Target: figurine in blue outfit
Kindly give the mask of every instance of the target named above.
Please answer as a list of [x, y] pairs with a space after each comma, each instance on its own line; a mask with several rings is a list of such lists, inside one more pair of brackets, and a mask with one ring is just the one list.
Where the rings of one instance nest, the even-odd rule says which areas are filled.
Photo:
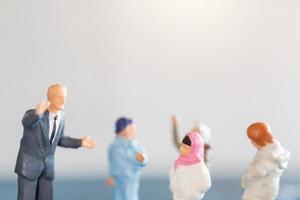
[[52, 183], [54, 178], [54, 156], [57, 145], [66, 148], [77, 148], [81, 147], [92, 148], [96, 147], [96, 142], [86, 137], [79, 139], [75, 139], [64, 135], [64, 115], [62, 111], [65, 105], [67, 97], [67, 89], [63, 85], [55, 84], [48, 88], [47, 96], [48, 100], [37, 105], [36, 109], [28, 110], [25, 114], [22, 121], [24, 131], [20, 144], [15, 170], [18, 176], [18, 189], [17, 200], [53, 200], [53, 187]]
[[114, 200], [139, 200], [138, 194], [140, 174], [141, 169], [147, 164], [147, 159], [144, 153], [144, 148], [138, 142], [135, 138], [136, 138], [136, 127], [132, 120], [126, 117], [122, 117], [117, 120], [116, 125], [116, 137], [111, 145], [110, 144], [109, 151], [110, 177], [106, 181], [107, 185], [111, 186], [115, 186]]

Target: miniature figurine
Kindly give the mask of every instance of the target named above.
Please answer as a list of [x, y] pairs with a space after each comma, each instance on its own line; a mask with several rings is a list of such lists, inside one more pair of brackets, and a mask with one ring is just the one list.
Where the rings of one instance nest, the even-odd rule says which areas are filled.
[[106, 184], [110, 186], [115, 186], [114, 193], [114, 200], [139, 200], [138, 194], [140, 174], [141, 169], [147, 164], [147, 160], [144, 149], [141, 145], [136, 139], [136, 127], [132, 120], [126, 117], [122, 117], [117, 120], [116, 125], [116, 137], [112, 143], [109, 148], [109, 153], [110, 177], [106, 180]]
[[[202, 137], [204, 141], [204, 161], [207, 167], [210, 168], [210, 153], [211, 147], [210, 142], [211, 134], [211, 130], [209, 127], [202, 123], [196, 122], [193, 128], [192, 127], [192, 131], [195, 131], [199, 133]], [[178, 125], [178, 121], [175, 115], [174, 114], [171, 118], [172, 126], [172, 134], [173, 142], [176, 148], [179, 150], [181, 143], [179, 138]]]
[[173, 200], [201, 200], [204, 196], [205, 192], [207, 192], [211, 186], [211, 180], [209, 172], [204, 162], [204, 143], [201, 135], [194, 131], [187, 134], [184, 138], [179, 148], [180, 154], [179, 158], [176, 160], [174, 165], [171, 170], [170, 175], [170, 188], [173, 194]]
[[245, 200], [274, 200], [278, 196], [280, 177], [283, 172], [287, 167], [288, 162], [290, 158], [290, 152], [282, 147], [280, 143], [273, 138], [272, 132], [269, 126], [262, 122], [258, 122], [249, 126], [247, 130], [247, 134], [252, 143], [257, 150], [256, 154], [243, 176], [241, 184], [243, 189], [245, 190], [242, 199]]
[[62, 147], [71, 148], [80, 148], [78, 147], [94, 148], [97, 144], [87, 136], [80, 139], [75, 139], [64, 135], [64, 115], [61, 111], [64, 109], [67, 97], [67, 89], [62, 85], [56, 84], [48, 87], [47, 96], [48, 100], [37, 105], [36, 109], [28, 110], [24, 116], [22, 122], [24, 130], [19, 149], [15, 170], [18, 176], [18, 191], [17, 200], [53, 200], [53, 187], [52, 183], [54, 178], [54, 156], [57, 145]]

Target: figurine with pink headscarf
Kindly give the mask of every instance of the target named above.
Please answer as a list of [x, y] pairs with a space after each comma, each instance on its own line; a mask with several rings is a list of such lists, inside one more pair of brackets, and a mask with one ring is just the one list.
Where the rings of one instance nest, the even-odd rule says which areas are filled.
[[179, 158], [175, 161], [174, 165], [171, 169], [170, 176], [170, 188], [173, 194], [173, 200], [199, 200], [203, 199], [205, 192], [207, 192], [211, 186], [211, 180], [209, 172], [204, 162], [204, 143], [202, 137], [196, 132], [194, 131], [187, 134], [180, 145], [180, 154]]

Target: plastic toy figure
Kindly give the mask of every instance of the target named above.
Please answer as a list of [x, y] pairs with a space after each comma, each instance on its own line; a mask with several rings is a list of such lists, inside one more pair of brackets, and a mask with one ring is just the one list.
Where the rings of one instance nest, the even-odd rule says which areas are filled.
[[289, 151], [283, 148], [278, 141], [273, 138], [272, 133], [270, 127], [266, 124], [262, 122], [258, 122], [249, 126], [247, 130], [247, 134], [252, 143], [257, 150], [257, 152], [254, 158], [248, 167], [242, 179], [242, 186], [245, 191], [242, 197], [243, 200], [275, 200], [278, 194], [279, 188], [280, 177], [287, 166], [290, 156]]
[[[197, 122], [192, 129], [192, 131], [195, 131], [199, 133], [202, 137], [204, 141], [204, 161], [207, 167], [209, 168], [210, 166], [210, 153], [211, 147], [210, 143], [211, 133], [211, 129], [204, 124], [203, 123], [199, 123]], [[177, 116], [172, 116], [171, 120], [172, 124], [172, 130], [173, 142], [176, 148], [179, 150], [181, 143], [179, 138], [178, 127], [178, 121], [176, 117]]]
[[115, 186], [114, 199], [117, 200], [138, 200], [138, 194], [140, 173], [141, 169], [146, 165], [147, 161], [143, 148], [136, 139], [136, 127], [132, 120], [124, 117], [121, 118], [116, 121], [116, 138], [110, 146], [109, 151], [110, 177], [106, 181], [107, 184], [111, 186]]
[[22, 122], [24, 130], [19, 149], [15, 170], [18, 175], [18, 191], [17, 200], [53, 200], [53, 188], [52, 184], [54, 177], [54, 156], [57, 145], [62, 147], [71, 148], [77, 148], [81, 147], [94, 148], [96, 143], [88, 137], [84, 137], [81, 139], [76, 139], [68, 137], [64, 135], [64, 115], [61, 111], [64, 109], [67, 96], [67, 91], [65, 87], [58, 84], [56, 84], [49, 87], [47, 94], [48, 100], [37, 105], [36, 109], [28, 110], [24, 116]]
[[173, 200], [201, 200], [204, 196], [205, 192], [207, 192], [211, 186], [211, 180], [209, 172], [204, 162], [204, 145], [202, 137], [196, 132], [194, 131], [187, 134], [184, 138], [180, 146], [180, 156], [176, 161], [170, 173], [170, 188], [173, 194]]

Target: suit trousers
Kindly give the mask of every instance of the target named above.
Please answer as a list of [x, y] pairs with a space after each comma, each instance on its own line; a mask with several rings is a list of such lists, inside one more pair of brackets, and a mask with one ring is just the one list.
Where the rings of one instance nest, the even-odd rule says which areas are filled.
[[30, 180], [23, 176], [19, 175], [18, 176], [18, 189], [17, 200], [53, 200], [53, 179], [46, 178], [42, 172], [42, 175], [36, 180]]

